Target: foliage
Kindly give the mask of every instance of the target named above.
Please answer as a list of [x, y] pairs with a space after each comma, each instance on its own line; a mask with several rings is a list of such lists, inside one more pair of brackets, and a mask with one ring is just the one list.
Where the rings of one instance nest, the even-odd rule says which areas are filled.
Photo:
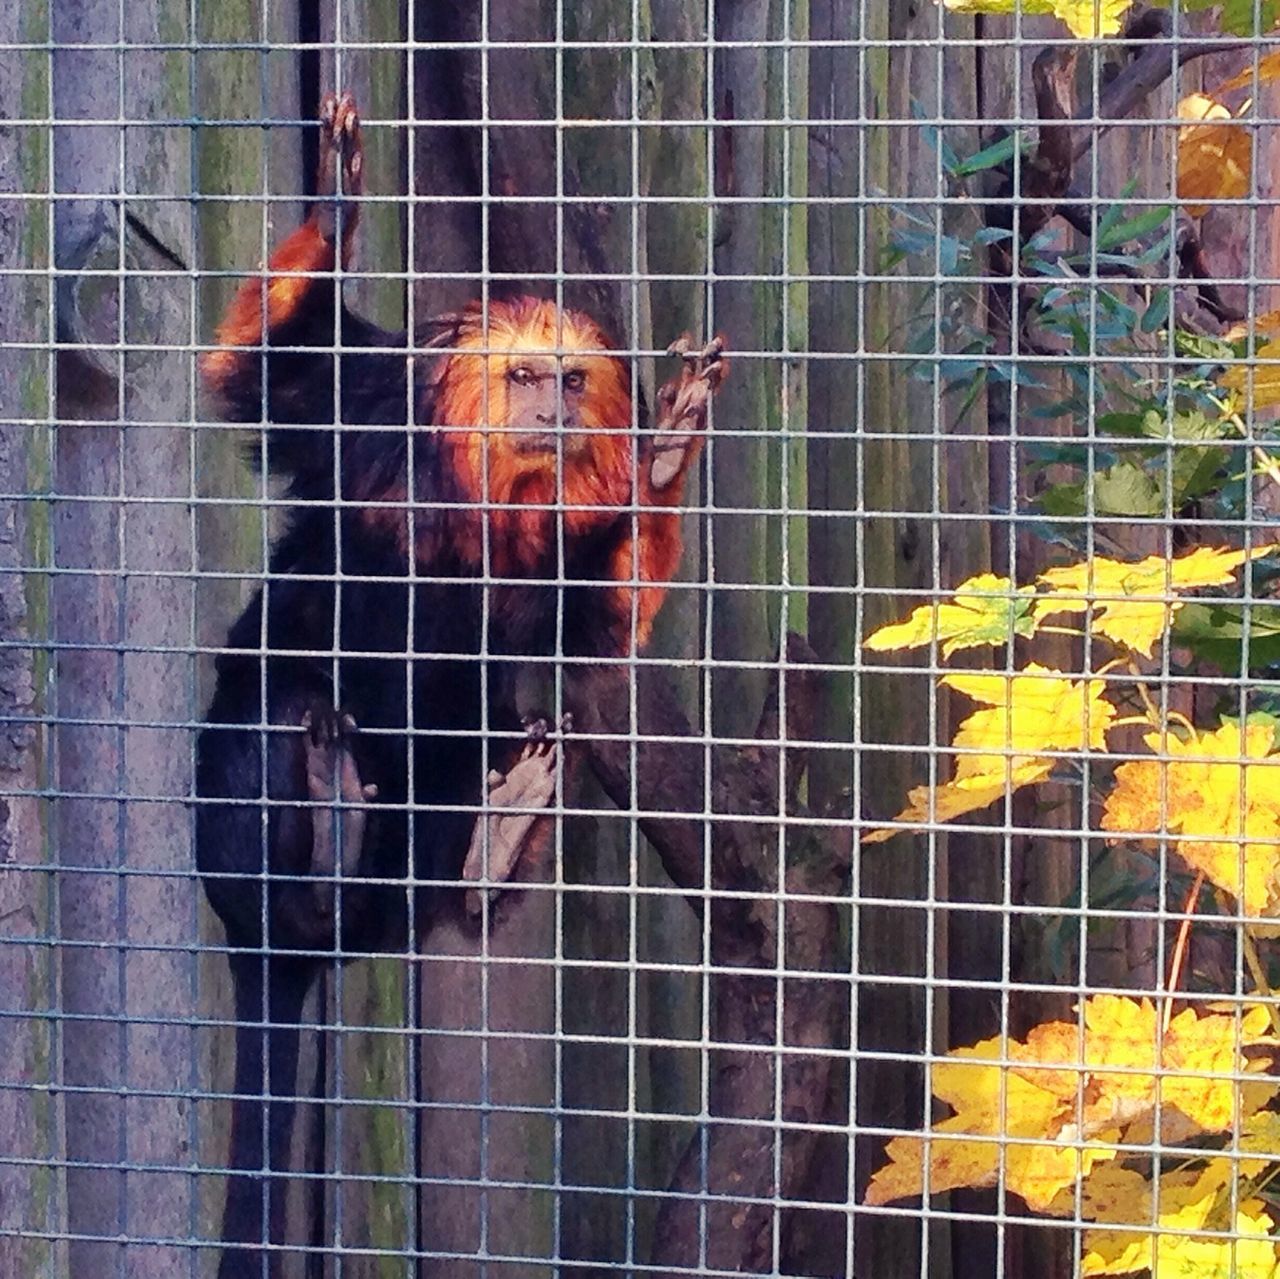
[[[1077, 207], [1089, 234], [1076, 234], [1056, 220], [1024, 236], [994, 220], [982, 199], [994, 174], [1016, 189], [1012, 173], [1037, 163], [1035, 134], [1024, 127], [964, 156], [937, 125], [925, 128], [959, 208], [987, 208], [987, 224], [975, 229], [918, 207], [898, 207], [884, 257], [886, 269], [905, 268], [923, 277], [906, 321], [905, 351], [920, 357], [911, 372], [958, 400], [961, 417], [993, 382], [1055, 392], [1023, 412], [1030, 422], [1069, 419], [1076, 426], [1069, 436], [1045, 435], [1027, 444], [1031, 470], [1042, 478], [1032, 499], [1061, 539], [1082, 546], [1083, 517], [1135, 519], [1240, 519], [1249, 505], [1249, 480], [1260, 475], [1280, 484], [1272, 411], [1280, 404], [1280, 325], [1274, 312], [1212, 334], [1187, 309], [1197, 286], [1171, 284], [1184, 274], [1180, 256], [1189, 225], [1215, 205], [1245, 197], [1253, 189], [1253, 89], [1280, 78], [1280, 53], [1272, 53], [1210, 90], [1187, 95], [1179, 105], [1177, 187], [1164, 198], [1139, 202], [1132, 184], [1114, 202]], [[997, 355], [994, 335], [977, 320], [986, 310], [967, 277], [983, 270], [987, 254], [1004, 254], [1020, 279], [1018, 314], [1022, 325], [1011, 355]], [[946, 0], [947, 6], [964, 12], [1011, 13], [1011, 0]], [[1023, 13], [1094, 13], [1093, 4], [1058, 6], [1044, 0]], [[1096, 15], [1112, 31], [1128, 6], [1098, 8]], [[1229, 7], [1220, 11], [1225, 30], [1236, 13]], [[1264, 5], [1261, 20], [1273, 23], [1278, 15]]]
[[[926, 650], [930, 669], [1000, 646], [1007, 650], [996, 671], [941, 670], [935, 683], [971, 703], [932, 784], [913, 788], [894, 820], [863, 832], [862, 845], [885, 844], [901, 832], [963, 820], [970, 829], [1003, 829], [1015, 794], [1058, 803], [1045, 784], [1070, 782], [1083, 802], [1088, 873], [1076, 905], [1123, 909], [1138, 893], [1174, 906], [1186, 899], [1162, 992], [1156, 999], [1106, 994], [1085, 998], [1075, 1019], [1035, 1023], [1020, 1039], [1008, 1034], [954, 1049], [927, 1069], [939, 1113], [923, 1134], [904, 1133], [887, 1142], [885, 1163], [873, 1174], [865, 1198], [873, 1205], [963, 1188], [1001, 1187], [1035, 1214], [1085, 1221], [1079, 1270], [1084, 1274], [1280, 1279], [1280, 690], [1255, 682], [1192, 716], [1170, 706], [1169, 689], [1198, 679], [1207, 664], [1239, 679], [1280, 664], [1280, 544], [1183, 547], [1179, 520], [1254, 526], [1276, 509], [1269, 486], [1279, 485], [1280, 311], [1238, 318], [1211, 280], [1209, 235], [1259, 187], [1254, 167], [1258, 89], [1280, 79], [1280, 50], [1258, 55], [1238, 74], [1187, 95], [1178, 103], [1176, 172], [1165, 189], [1141, 193], [1132, 183], [1110, 202], [1073, 196], [1084, 129], [1052, 98], [1086, 60], [1067, 52], [1035, 60], [1031, 78], [1045, 119], [1067, 117], [1066, 128], [989, 131], [976, 151], [933, 122], [921, 125], [954, 200], [895, 210], [883, 264], [915, 286], [914, 304], [904, 312], [911, 372], [950, 399], [960, 421], [998, 383], [1040, 393], [1005, 398], [1019, 416], [1013, 432], [1034, 492], [1020, 494], [1058, 544], [1079, 554], [1028, 583], [983, 572], [863, 641], [869, 654]], [[952, 14], [1023, 14], [1059, 19], [1072, 37], [1105, 41], [1138, 19], [1143, 37], [1169, 29], [1130, 0], [935, 0]], [[1180, 1003], [1186, 943], [1196, 917], [1210, 913], [1233, 928], [1254, 990], [1221, 1006], [1209, 1002], [1235, 977], [1191, 966], [1198, 996]], [[1211, 14], [1196, 34], [1259, 36], [1280, 26], [1280, 0], [1176, 0], [1180, 14]], [[1099, 554], [1105, 521], [1157, 521], [1180, 552], [1139, 559]], [[1077, 670], [1047, 660], [1046, 638], [1067, 636], [1084, 658]], [[1118, 78], [1140, 57], [1137, 27], [1111, 66]]]
[[[1160, 1275], [1280, 1276], [1276, 1213], [1266, 1188], [1280, 1172], [1280, 1022], [1264, 981], [1256, 996], [1218, 1009], [1202, 1004], [1171, 1012], [1176, 972], [1162, 1001], [1098, 994], [1082, 1002], [1077, 1020], [1041, 1022], [1020, 1039], [995, 1037], [953, 1051], [929, 1069], [932, 1094], [951, 1111], [921, 1134], [894, 1137], [865, 1194], [869, 1204], [1000, 1183], [1036, 1213], [1084, 1219], [1083, 1274], [1126, 1274], [1158, 1267]], [[1021, 659], [1005, 672], [946, 672], [938, 682], [980, 705], [955, 730], [953, 776], [913, 791], [894, 824], [865, 833], [863, 844], [880, 843], [910, 827], [976, 813], [1012, 794], [1087, 767], [1099, 819], [1090, 823], [1112, 845], [1167, 852], [1201, 883], [1207, 883], [1246, 929], [1246, 948], [1280, 930], [1280, 719], [1268, 710], [1202, 727], [1160, 704], [1147, 684], [1154, 654], [1167, 662], [1184, 611], [1217, 607], [1203, 592], [1235, 584], [1241, 570], [1280, 551], [1275, 544], [1247, 549], [1202, 546], [1175, 558], [1153, 556], [1132, 563], [1098, 557], [1050, 569], [1028, 586], [985, 573], [866, 637], [869, 652], [932, 648], [944, 659], [973, 648], [1009, 644], [1017, 652], [1047, 633], [1089, 637], [1085, 677]], [[1114, 760], [1111, 740], [1116, 731], [1139, 726], [1146, 753]], [[1153, 1143], [1166, 1153], [1158, 1166], [1151, 1161]]]
[[[1019, 12], [1027, 16], [1054, 16], [1063, 22], [1074, 36], [1085, 40], [1119, 34], [1124, 20], [1135, 6], [1135, 0], [938, 0], [947, 10], [962, 14], [1010, 15]], [[1276, 0], [1180, 0], [1179, 7], [1185, 14], [1219, 8], [1219, 26], [1224, 33], [1246, 35], [1264, 32], [1274, 27], [1280, 19], [1280, 3]], [[1158, 7], [1172, 8], [1173, 0], [1155, 0]]]

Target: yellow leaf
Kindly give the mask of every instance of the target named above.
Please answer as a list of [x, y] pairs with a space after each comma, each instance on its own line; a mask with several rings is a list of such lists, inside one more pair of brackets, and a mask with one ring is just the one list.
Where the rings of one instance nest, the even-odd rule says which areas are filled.
[[1121, 18], [1131, 7], [1134, 0], [1020, 0], [952, 0], [941, 0], [948, 11], [965, 14], [1011, 14], [1019, 10], [1026, 15], [1043, 15], [1052, 14], [1064, 22], [1075, 36], [1082, 38], [1093, 38], [1117, 34], [1121, 29]]
[[1105, 800], [1101, 828], [1151, 846], [1163, 831], [1176, 838], [1167, 841], [1181, 859], [1239, 901], [1246, 916], [1275, 916], [1280, 899], [1280, 755], [1273, 752], [1274, 731], [1271, 725], [1227, 723], [1213, 733], [1196, 733], [1184, 741], [1170, 734], [1149, 733], [1145, 742], [1163, 758], [1134, 760], [1116, 768], [1116, 785]]
[[[1074, 681], [1067, 674], [1031, 662], [1017, 675], [954, 673], [944, 676], [941, 682], [992, 708], [969, 716], [958, 728], [953, 743], [956, 747], [1012, 754], [1015, 764], [1022, 762], [1019, 757], [1049, 751], [1080, 752], [1090, 749], [1105, 750], [1105, 733], [1115, 715], [1115, 709], [1105, 698], [1106, 684], [1104, 680]], [[957, 776], [967, 776], [977, 770], [974, 756], [961, 756], [957, 766]]]
[[[1275, 1243], [1269, 1238], [1274, 1224], [1263, 1201], [1250, 1196], [1237, 1201], [1232, 1222], [1233, 1186], [1239, 1175], [1238, 1164], [1227, 1158], [1215, 1158], [1199, 1171], [1182, 1170], [1164, 1174], [1154, 1186], [1137, 1172], [1113, 1166], [1102, 1167], [1090, 1175], [1083, 1189], [1082, 1214], [1086, 1220], [1129, 1229], [1091, 1229], [1084, 1234], [1083, 1275], [1120, 1275], [1146, 1270], [1180, 1279], [1275, 1279], [1279, 1272]], [[1155, 1231], [1139, 1229], [1150, 1225], [1155, 1217]], [[1184, 1232], [1213, 1231], [1204, 1235]]]
[[1049, 570], [1039, 578], [1051, 593], [1042, 597], [1035, 610], [1036, 621], [1062, 612], [1077, 613], [1093, 610], [1093, 631], [1148, 657], [1182, 602], [1176, 598], [1177, 592], [1226, 584], [1244, 562], [1276, 551], [1277, 543], [1246, 551], [1201, 546], [1180, 557], [1167, 559], [1158, 555], [1131, 564], [1098, 557], [1077, 564]]
[[[1060, 672], [1031, 663], [1019, 675], [951, 673], [942, 682], [991, 708], [973, 713], [959, 725], [952, 744], [967, 753], [958, 755], [953, 778], [934, 787], [916, 787], [909, 793], [907, 806], [894, 820], [914, 825], [946, 821], [965, 813], [982, 810], [1017, 788], [1046, 780], [1056, 760], [1043, 754], [1046, 750], [1079, 753], [1090, 749], [1105, 750], [1105, 733], [1115, 715], [1114, 707], [1103, 697], [1105, 681], [1075, 681]], [[862, 837], [864, 843], [883, 842], [897, 833], [897, 828], [880, 828]]]
[[950, 601], [923, 605], [915, 609], [905, 621], [880, 627], [866, 639], [866, 647], [874, 651], [888, 651], [917, 647], [936, 641], [941, 643], [943, 657], [949, 657], [958, 650], [985, 644], [1007, 644], [1015, 634], [1029, 635], [1034, 629], [1029, 617], [1031, 588], [1015, 589], [1010, 579], [988, 573], [973, 577], [957, 587]]
[[1131, 8], [1132, 0], [1054, 0], [1053, 8], [1055, 15], [1065, 23], [1075, 36], [1086, 39], [1114, 35], [1120, 32], [1122, 16]]
[[[1080, 1022], [1050, 1022], [1036, 1026], [1022, 1042], [995, 1037], [953, 1052], [930, 1072], [934, 1096], [955, 1112], [921, 1136], [896, 1137], [885, 1147], [889, 1162], [872, 1176], [867, 1202], [877, 1205], [923, 1193], [926, 1181], [932, 1194], [963, 1186], [992, 1186], [1003, 1168], [1006, 1186], [1036, 1211], [1071, 1214], [1075, 1200], [1063, 1190], [1136, 1144], [1150, 1145], [1155, 1115], [1161, 1117], [1156, 1137], [1163, 1145], [1202, 1133], [1230, 1131], [1240, 1110], [1240, 1073], [1264, 1069], [1269, 1061], [1246, 1058], [1244, 1048], [1271, 1044], [1269, 1014], [1263, 1005], [1248, 1006], [1239, 1015], [1185, 1010], [1162, 1033], [1159, 1009], [1149, 1000], [1100, 995], [1083, 1003]], [[1280, 1079], [1259, 1082], [1258, 1101], [1275, 1096]], [[1101, 1198], [1090, 1219], [1120, 1221], [1104, 1216]], [[1134, 1184], [1118, 1199], [1132, 1203]]]
[[1207, 201], [1242, 198], [1251, 190], [1252, 143], [1249, 130], [1243, 125], [1233, 121], [1229, 109], [1205, 94], [1191, 94], [1179, 103], [1178, 117], [1190, 122], [1179, 129], [1177, 187], [1178, 199], [1188, 202], [1187, 213], [1198, 218], [1208, 210]]
[[1238, 323], [1227, 330], [1222, 336], [1223, 340], [1230, 343], [1238, 342], [1248, 336], [1251, 332], [1257, 337], [1280, 337], [1280, 310], [1273, 310], [1257, 316], [1253, 322], [1252, 330], [1247, 322]]
[[1012, 14], [1020, 8], [1024, 15], [1051, 15], [1054, 11], [1053, 0], [1025, 0], [1019, 5], [1018, 0], [940, 0], [948, 11], [966, 15], [975, 14], [1007, 15]]
[[1254, 354], [1258, 364], [1239, 363], [1228, 366], [1218, 377], [1217, 382], [1221, 387], [1239, 397], [1241, 404], [1258, 410], [1280, 404], [1280, 340], [1270, 340], [1257, 347]]
[[[909, 793], [907, 806], [893, 820], [915, 826], [924, 826], [931, 822], [945, 822], [964, 814], [984, 809], [1021, 787], [1045, 780], [1051, 773], [1054, 760], [1034, 760], [1015, 762], [1003, 757], [964, 757], [959, 763], [988, 770], [956, 778], [932, 788], [926, 785], [913, 788]], [[868, 844], [884, 842], [901, 831], [899, 826], [876, 829], [864, 835], [861, 842]]]
[[[1081, 1150], [1053, 1141], [1072, 1105], [996, 1064], [1002, 1054], [1002, 1039], [995, 1037], [949, 1054], [949, 1060], [932, 1068], [934, 1095], [951, 1105], [957, 1114], [932, 1126], [928, 1150], [928, 1183], [932, 1195], [963, 1186], [982, 1187], [995, 1185], [1003, 1162], [1007, 1186], [1034, 1208], [1045, 1209], [1062, 1187], [1072, 1184], [1100, 1159], [1114, 1158], [1116, 1152], [1097, 1142]], [[875, 1173], [868, 1187], [866, 1201], [873, 1206], [924, 1193], [926, 1139], [911, 1136], [892, 1139], [885, 1148], [890, 1162]], [[1045, 1143], [1010, 1142], [1010, 1138], [1031, 1139], [1045, 1137]]]
[[[1219, 97], [1241, 89], [1251, 89], [1255, 83], [1252, 64], [1219, 86], [1214, 93]], [[1276, 50], [1259, 59], [1258, 68], [1258, 84], [1264, 84], [1280, 77], [1280, 50]]]

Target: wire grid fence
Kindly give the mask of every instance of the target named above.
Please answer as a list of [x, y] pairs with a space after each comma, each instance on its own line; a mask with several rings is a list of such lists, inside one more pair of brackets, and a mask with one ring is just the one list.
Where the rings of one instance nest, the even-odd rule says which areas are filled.
[[[195, 872], [196, 749], [231, 624], [257, 590], [278, 586], [269, 558], [293, 499], [244, 464], [240, 445], [267, 427], [221, 422], [196, 369], [235, 290], [302, 221], [316, 181], [321, 93], [348, 86], [362, 106], [365, 145], [359, 257], [341, 269], [347, 303], [391, 332], [526, 291], [592, 314], [627, 367], [637, 437], [651, 428], [669, 340], [723, 333], [732, 362], [679, 510], [685, 549], [650, 644], [587, 660], [566, 636], [568, 502], [553, 502], [558, 553], [534, 575], [555, 616], [549, 651], [513, 658], [481, 626], [475, 664], [520, 666], [521, 706], [575, 714], [547, 818], [551, 846], [473, 920], [452, 891], [426, 911], [407, 852], [389, 883], [408, 918], [404, 942], [327, 948], [302, 1010], [297, 1116], [286, 1160], [255, 1185], [284, 1185], [283, 1207], [233, 1273], [275, 1275], [787, 1274], [791, 1275], [1274, 1274], [1269, 1033], [1271, 861], [1279, 827], [1269, 796], [1273, 581], [1264, 555], [1276, 511], [1267, 351], [1275, 270], [1271, 14], [1097, 5], [1104, 38], [1087, 39], [1091, 5], [974, 16], [873, 0], [397, 4], [67, 0], [0, 11], [0, 672], [7, 731], [0, 746], [0, 1275], [213, 1275], [221, 1250], [236, 1023], [225, 938]], [[511, 750], [511, 734], [486, 717], [476, 771], [443, 796], [410, 779], [406, 840], [440, 808], [484, 821], [481, 778]], [[340, 590], [315, 647], [336, 683], [379, 617], [345, 617]], [[865, 638], [972, 579], [965, 620], [927, 609], [911, 637]], [[511, 581], [486, 555], [474, 579], [487, 620]], [[428, 739], [449, 726], [410, 702], [401, 734]], [[1086, 562], [1084, 578], [1042, 582], [1035, 612], [1015, 587]], [[448, 576], [436, 563], [415, 574], [415, 600]], [[431, 662], [408, 641], [388, 652], [403, 669]], [[967, 1074], [946, 1053], [980, 1043]]]

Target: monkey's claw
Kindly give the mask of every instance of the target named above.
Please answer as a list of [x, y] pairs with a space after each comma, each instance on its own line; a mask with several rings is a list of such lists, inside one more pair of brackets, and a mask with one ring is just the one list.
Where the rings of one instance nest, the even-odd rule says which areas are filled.
[[658, 393], [659, 410], [652, 450], [650, 483], [653, 490], [660, 491], [672, 483], [696, 453], [693, 437], [705, 427], [707, 408], [710, 398], [717, 390], [727, 370], [723, 338], [718, 335], [700, 349], [696, 349], [690, 334], [684, 333], [670, 345], [667, 354], [681, 357], [683, 366], [679, 375], [665, 384]]
[[336, 877], [356, 874], [363, 840], [366, 817], [363, 806], [378, 796], [378, 786], [363, 783], [349, 742], [357, 727], [354, 717], [324, 702], [318, 702], [304, 713], [299, 724], [304, 733], [304, 765], [308, 798], [312, 805], [311, 873], [317, 877], [314, 890], [315, 907], [322, 916], [333, 912]]
[[[320, 112], [320, 154], [317, 181], [317, 216], [322, 234], [331, 241], [336, 237], [337, 207], [343, 197], [361, 195], [363, 187], [363, 151], [359, 113], [354, 97], [349, 93], [338, 95], [330, 93], [322, 100]], [[358, 215], [358, 205], [343, 205], [343, 235], [348, 237], [355, 228]]]
[[[526, 743], [519, 758], [506, 774], [492, 770], [487, 778], [489, 812], [478, 817], [463, 869], [463, 879], [471, 881], [486, 879], [499, 883], [511, 879], [538, 816], [553, 800], [560, 746], [546, 717], [524, 717]], [[474, 918], [482, 913], [484, 901], [497, 895], [495, 889], [468, 889], [465, 898], [466, 911]], [[566, 714], [557, 728], [561, 738], [572, 730], [572, 717]]]
[[726, 370], [726, 363], [723, 359], [724, 341], [723, 336], [717, 335], [700, 350], [693, 350], [693, 338], [685, 332], [667, 348], [667, 355], [679, 355], [684, 362], [686, 377], [710, 382], [713, 387], [717, 385]]

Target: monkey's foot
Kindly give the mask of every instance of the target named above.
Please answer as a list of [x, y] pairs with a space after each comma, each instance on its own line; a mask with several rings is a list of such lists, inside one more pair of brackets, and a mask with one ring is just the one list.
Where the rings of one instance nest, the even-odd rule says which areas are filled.
[[[349, 92], [338, 96], [330, 92], [322, 101], [320, 112], [320, 139], [316, 215], [321, 233], [330, 244], [336, 240], [338, 209], [343, 197], [361, 195], [363, 188], [363, 152], [359, 114], [354, 98]], [[354, 231], [359, 215], [358, 203], [342, 203], [342, 220], [344, 241]]]
[[[488, 805], [491, 809], [521, 809], [517, 812], [497, 811], [484, 815], [477, 820], [463, 869], [463, 878], [472, 881], [485, 879], [500, 882], [510, 879], [536, 822], [555, 795], [555, 778], [559, 746], [545, 717], [524, 719], [527, 741], [518, 762], [505, 774], [494, 770], [487, 775]], [[464, 899], [468, 914], [474, 917], [482, 913], [484, 901], [494, 899], [497, 889], [468, 889]], [[566, 714], [560, 724], [561, 737], [572, 730], [572, 718]]]
[[694, 349], [692, 338], [686, 333], [670, 345], [667, 354], [680, 356], [684, 362], [681, 374], [666, 383], [658, 393], [659, 410], [652, 450], [650, 480], [653, 490], [663, 490], [680, 474], [686, 463], [695, 435], [704, 429], [708, 403], [717, 390], [727, 370], [727, 361], [723, 358], [724, 342], [719, 335], [699, 351]]
[[326, 704], [318, 704], [303, 715], [305, 775], [312, 822], [311, 872], [317, 878], [314, 887], [317, 910], [332, 913], [337, 877], [355, 875], [362, 847], [366, 817], [363, 806], [377, 796], [377, 785], [362, 783], [355, 760], [348, 743], [357, 726], [353, 716]]

